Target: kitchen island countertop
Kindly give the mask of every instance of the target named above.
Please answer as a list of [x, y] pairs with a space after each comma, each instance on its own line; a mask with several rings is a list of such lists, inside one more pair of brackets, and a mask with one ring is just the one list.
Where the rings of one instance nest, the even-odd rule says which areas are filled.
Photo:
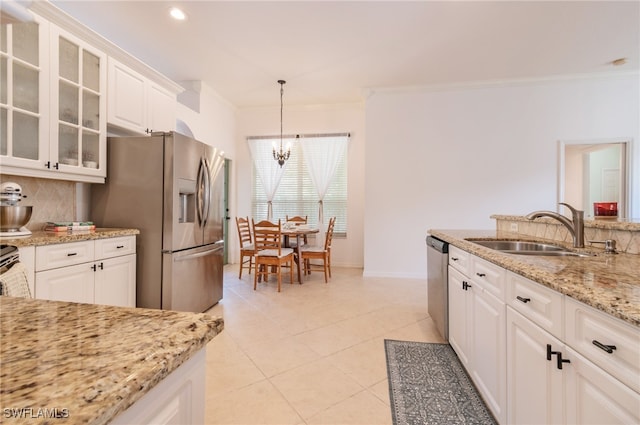
[[[595, 255], [590, 257], [521, 255], [502, 253], [471, 242], [470, 239], [488, 238], [495, 239], [527, 239], [521, 235], [493, 230], [433, 230], [428, 233], [457, 247], [548, 287], [611, 315], [623, 320], [632, 325], [640, 327], [640, 254], [605, 254], [602, 249], [589, 247], [578, 251], [587, 251]], [[546, 241], [558, 245], [564, 245], [556, 241]]]
[[136, 235], [140, 233], [138, 229], [118, 228], [97, 228], [93, 231], [71, 232], [57, 232], [35, 231], [30, 236], [18, 237], [14, 238], [8, 237], [0, 237], [0, 243], [21, 247], [47, 245], [82, 241], [117, 237], [124, 236]]
[[[206, 346], [209, 341], [223, 329], [223, 319], [206, 314], [121, 307], [5, 297], [0, 297], [0, 406], [4, 424], [105, 424], [127, 409], [172, 372]], [[62, 414], [61, 418], [36, 417], [43, 409], [56, 410]]]

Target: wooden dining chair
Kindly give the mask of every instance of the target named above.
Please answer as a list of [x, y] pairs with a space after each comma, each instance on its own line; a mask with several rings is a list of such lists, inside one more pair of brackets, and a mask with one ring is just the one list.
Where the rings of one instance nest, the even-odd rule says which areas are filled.
[[281, 220], [276, 223], [265, 220], [255, 223], [252, 218], [252, 226], [254, 234], [255, 256], [254, 290], [256, 290], [259, 279], [266, 282], [271, 269], [274, 268], [277, 275], [278, 287], [278, 292], [281, 291], [282, 270], [283, 266], [288, 266], [290, 273], [290, 281], [293, 285], [293, 264], [294, 260], [293, 249], [282, 247]]
[[[255, 248], [251, 229], [251, 225], [248, 217], [236, 217], [237, 228], [240, 246], [240, 263], [239, 278], [242, 279], [242, 272], [243, 268], [248, 268], [248, 273], [251, 274], [252, 265], [255, 252]], [[244, 257], [248, 257], [247, 261]], [[244, 265], [248, 263], [248, 266]]]
[[[331, 245], [336, 218], [332, 217], [329, 221], [325, 237], [325, 243], [323, 247], [309, 246], [303, 246], [301, 249], [301, 260], [304, 264], [305, 274], [310, 274], [313, 267], [317, 269], [321, 268], [324, 272], [325, 283], [328, 283], [328, 277], [331, 277]], [[312, 260], [321, 260], [323, 264], [312, 263]]]
[[[308, 216], [296, 216], [290, 217], [286, 214], [286, 222], [289, 223], [293, 223], [297, 225], [304, 225], [308, 224]], [[308, 244], [307, 235], [303, 236], [302, 244], [303, 246]], [[289, 245], [293, 248], [296, 248], [296, 243], [293, 242]]]

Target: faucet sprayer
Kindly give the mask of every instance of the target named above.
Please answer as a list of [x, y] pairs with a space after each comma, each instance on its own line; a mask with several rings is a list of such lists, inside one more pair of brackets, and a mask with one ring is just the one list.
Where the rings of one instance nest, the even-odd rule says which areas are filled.
[[555, 219], [564, 225], [568, 230], [572, 236], [573, 240], [573, 246], [576, 248], [584, 248], [584, 211], [578, 210], [566, 203], [559, 203], [559, 205], [564, 205], [572, 212], [572, 220], [570, 220], [565, 216], [553, 211], [535, 211], [525, 216], [529, 220], [534, 220], [540, 217], [547, 217]]

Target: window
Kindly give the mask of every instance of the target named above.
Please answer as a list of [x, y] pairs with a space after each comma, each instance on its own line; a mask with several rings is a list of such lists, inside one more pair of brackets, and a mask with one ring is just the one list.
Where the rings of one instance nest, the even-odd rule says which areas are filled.
[[[292, 216], [298, 215], [307, 216], [309, 224], [316, 226], [318, 221], [319, 210], [317, 190], [314, 186], [303, 157], [303, 150], [298, 142], [293, 139], [291, 145], [291, 154], [272, 203], [274, 221], [279, 218], [284, 221], [287, 215]], [[345, 236], [347, 227], [347, 150], [340, 160], [323, 201], [324, 221], [326, 226], [330, 217], [336, 217], [336, 224], [334, 230], [334, 236]], [[267, 217], [268, 204], [266, 195], [260, 178], [255, 168], [254, 161], [252, 192], [252, 217], [263, 219]], [[278, 147], [280, 141], [279, 137], [260, 138], [271, 146], [274, 142]], [[315, 137], [314, 143], [322, 143], [322, 137]], [[275, 161], [271, 156], [268, 161]]]

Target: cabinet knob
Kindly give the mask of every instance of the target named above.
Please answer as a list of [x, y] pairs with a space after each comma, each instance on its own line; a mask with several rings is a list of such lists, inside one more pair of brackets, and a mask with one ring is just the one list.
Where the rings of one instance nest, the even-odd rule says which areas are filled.
[[531, 299], [529, 298], [525, 298], [520, 296], [516, 296], [516, 299], [524, 303], [527, 303], [531, 301]]
[[457, 261], [460, 260], [456, 257], [451, 257], [452, 261]]
[[487, 275], [484, 273], [476, 273], [477, 276], [481, 277], [485, 277]]
[[75, 252], [71, 252], [73, 253], [68, 253], [67, 255], [68, 257], [75, 256], [78, 254]]

